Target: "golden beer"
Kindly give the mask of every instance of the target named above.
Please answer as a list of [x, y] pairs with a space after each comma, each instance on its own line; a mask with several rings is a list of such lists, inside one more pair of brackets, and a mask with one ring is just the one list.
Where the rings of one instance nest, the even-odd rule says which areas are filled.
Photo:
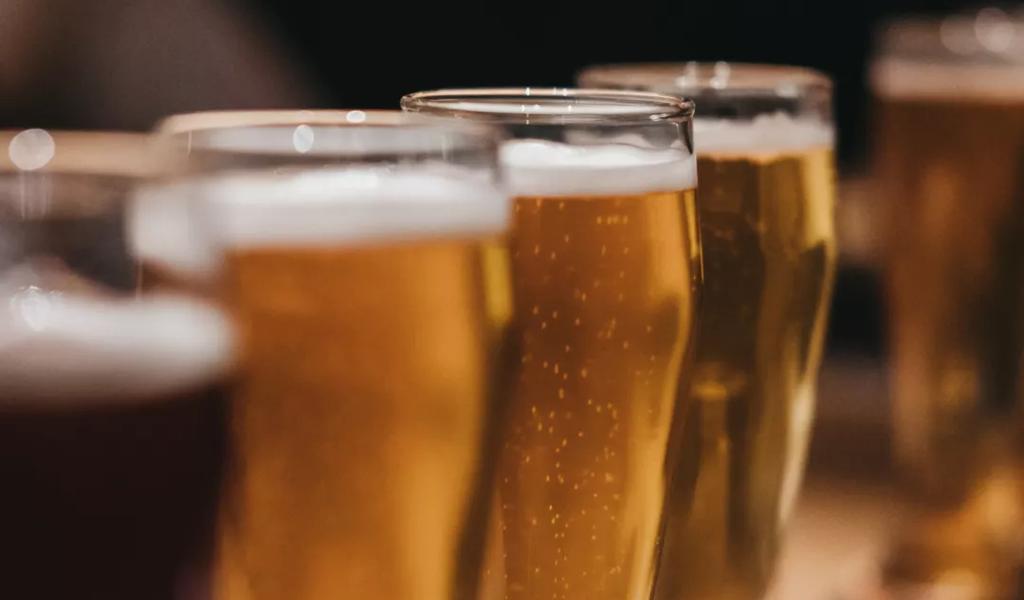
[[675, 402], [676, 382], [690, 335], [699, 262], [694, 229], [694, 189], [615, 195], [521, 196], [516, 198], [512, 249], [517, 315], [522, 326], [521, 370], [508, 413], [498, 484], [506, 598], [630, 598], [642, 595], [653, 573], [651, 551], [657, 543], [665, 487], [664, 464]]
[[[684, 458], [683, 469], [696, 469], [696, 473], [680, 473], [681, 493], [673, 494], [659, 583], [659, 598], [753, 598], [762, 594], [771, 574], [783, 530], [802, 476], [815, 398], [815, 382], [820, 361], [836, 251], [833, 224], [834, 173], [832, 152], [827, 143], [818, 147], [779, 150], [741, 149], [724, 152], [699, 150], [698, 169], [702, 187], [699, 196], [705, 279], [701, 326], [691, 393], [691, 433], [697, 437], [684, 442], [699, 455], [696, 464]], [[689, 484], [694, 486], [691, 499], [684, 491]]]
[[[1021, 171], [1024, 142], [1024, 66], [997, 55], [938, 55], [931, 61], [900, 57], [899, 39], [889, 36], [890, 45], [873, 66], [877, 134], [876, 165], [888, 209], [887, 277], [896, 451], [914, 518], [908, 520], [892, 554], [887, 574], [893, 585], [960, 586], [969, 597], [1008, 597], [1020, 551], [1021, 520], [1019, 475], [1014, 471], [1011, 445], [1020, 428], [1019, 368], [1024, 340], [1024, 262], [1024, 189]], [[984, 43], [990, 12], [983, 11], [976, 17], [950, 18], [941, 25], [947, 36], [960, 34]], [[893, 24], [891, 34], [914, 31], [939, 35], [940, 22], [910, 21]]]
[[401, 169], [357, 167], [284, 176], [250, 176], [211, 192], [224, 251], [225, 296], [239, 327], [242, 352], [238, 389], [230, 407], [231, 462], [219, 522], [213, 593], [220, 600], [355, 598], [447, 600], [472, 596], [478, 571], [479, 544], [484, 522], [494, 407], [507, 384], [503, 338], [511, 310], [506, 255], [498, 241], [506, 216], [505, 201], [486, 181], [467, 181], [442, 173], [406, 173]]
[[[698, 196], [705, 281], [693, 373], [688, 385], [689, 411], [682, 440], [683, 453], [672, 483], [656, 596], [659, 600], [757, 598], [765, 594], [804, 469], [836, 257], [833, 220], [835, 182], [832, 130], [828, 120], [828, 80], [812, 71], [782, 66], [689, 63], [684, 65], [626, 65], [590, 68], [579, 77], [583, 84], [658, 90], [696, 98], [700, 113], [694, 123], [700, 189]], [[775, 89], [786, 85], [799, 92], [780, 96]]]

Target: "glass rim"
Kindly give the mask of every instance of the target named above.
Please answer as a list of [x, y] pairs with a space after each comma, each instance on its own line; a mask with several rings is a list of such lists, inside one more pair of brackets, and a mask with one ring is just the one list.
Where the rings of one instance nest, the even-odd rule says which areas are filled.
[[688, 122], [693, 118], [695, 104], [691, 100], [652, 92], [591, 88], [539, 87], [497, 87], [493, 88], [457, 88], [423, 91], [405, 95], [401, 100], [401, 109], [413, 113], [421, 113], [505, 125], [521, 124], [526, 125], [646, 125], [662, 122]]
[[481, 123], [452, 123], [395, 110], [289, 110], [272, 110], [206, 111], [173, 115], [162, 120], [155, 126], [155, 132], [165, 143], [183, 145], [188, 152], [196, 150], [226, 155], [271, 157], [346, 158], [365, 156], [439, 153], [452, 150], [477, 148], [485, 151], [497, 147], [500, 131]]
[[577, 73], [580, 84], [629, 89], [648, 89], [663, 94], [678, 94], [697, 97], [704, 95], [747, 97], [759, 96], [770, 97], [800, 97], [817, 93], [830, 94], [833, 87], [832, 80], [824, 73], [810, 67], [783, 64], [716, 61], [612, 63], [589, 66]]
[[163, 118], [154, 125], [154, 132], [162, 134], [175, 134], [214, 129], [253, 127], [298, 125], [361, 126], [397, 127], [411, 124], [417, 118], [397, 110], [368, 109], [241, 109], [239, 110], [215, 110], [173, 114]]
[[162, 164], [149, 135], [144, 133], [110, 130], [53, 130], [37, 128], [21, 129], [0, 129], [0, 175], [24, 174], [73, 175], [84, 176], [141, 178], [159, 173]]
[[978, 9], [954, 12], [944, 15], [906, 14], [893, 17], [882, 22], [875, 30], [874, 59], [895, 59], [917, 62], [948, 64], [1024, 65], [1024, 9], [1006, 11], [994, 5]]

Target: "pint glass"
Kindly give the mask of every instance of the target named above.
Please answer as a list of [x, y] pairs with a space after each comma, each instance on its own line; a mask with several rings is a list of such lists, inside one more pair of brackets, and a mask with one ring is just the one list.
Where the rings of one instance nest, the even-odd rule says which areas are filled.
[[239, 369], [229, 413], [228, 467], [217, 525], [211, 595], [218, 600], [315, 600], [329, 598], [454, 600], [473, 598], [490, 480], [492, 427], [511, 365], [505, 342], [511, 309], [504, 238], [509, 206], [496, 177], [496, 140], [488, 128], [459, 124], [438, 125], [399, 113], [347, 111], [334, 118], [284, 114], [255, 125], [241, 117], [178, 130], [163, 124], [164, 137], [188, 154], [182, 179], [196, 199], [200, 230], [221, 259], [222, 296], [239, 332]]
[[232, 361], [232, 337], [227, 319], [209, 302], [165, 289], [161, 294], [136, 294], [137, 263], [128, 244], [127, 214], [132, 190], [162, 169], [143, 135], [29, 131], [0, 133], [0, 382], [0, 596], [7, 598], [171, 599], [188, 597], [199, 589], [223, 457], [223, 405], [218, 401]]
[[908, 585], [957, 587], [968, 597], [1002, 597], [1021, 547], [1020, 489], [1011, 462], [1011, 438], [1020, 427], [1018, 378], [1024, 328], [1024, 184], [1021, 167], [1024, 156], [1024, 65], [1017, 50], [1022, 21], [993, 8], [974, 14], [937, 19], [909, 19], [891, 23], [882, 30], [870, 78], [875, 98], [875, 169], [883, 187], [888, 218], [887, 278], [892, 395], [896, 450], [905, 491], [914, 513], [894, 548], [888, 577]]
[[501, 160], [515, 205], [510, 243], [516, 316], [520, 327], [519, 370], [505, 418], [497, 477], [496, 519], [488, 549], [487, 590], [508, 600], [563, 599], [621, 600], [646, 598], [650, 594], [673, 444], [673, 425], [679, 413], [677, 389], [693, 335], [700, 278], [700, 251], [695, 210], [696, 171], [692, 148], [690, 102], [653, 94], [537, 88], [496, 90], [455, 90], [414, 94], [403, 99], [403, 109], [444, 117], [500, 124], [511, 138], [502, 147]]
[[701, 186], [698, 196], [703, 248], [705, 284], [683, 457], [671, 493], [665, 544], [657, 586], [658, 600], [756, 598], [764, 595], [803, 473], [835, 263], [833, 135], [830, 113], [831, 85], [827, 78], [809, 69], [767, 65], [686, 63], [653, 65], [614, 65], [587, 69], [579, 76], [582, 85], [643, 89], [693, 98], [699, 107], [694, 126]]

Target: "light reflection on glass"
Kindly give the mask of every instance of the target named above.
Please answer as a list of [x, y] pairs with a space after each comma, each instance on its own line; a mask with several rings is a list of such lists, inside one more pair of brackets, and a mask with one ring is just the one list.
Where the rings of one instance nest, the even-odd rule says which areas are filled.
[[18, 169], [28, 171], [40, 169], [48, 164], [55, 155], [55, 144], [51, 135], [43, 129], [27, 129], [14, 136], [10, 141], [8, 149], [10, 160]]
[[304, 154], [309, 152], [313, 147], [315, 135], [313, 129], [307, 125], [303, 124], [296, 127], [293, 133], [292, 140], [294, 148], [297, 152]]

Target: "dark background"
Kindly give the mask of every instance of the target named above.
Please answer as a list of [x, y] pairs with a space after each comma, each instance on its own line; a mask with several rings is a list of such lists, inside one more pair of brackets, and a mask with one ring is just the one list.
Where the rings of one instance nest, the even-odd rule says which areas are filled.
[[[604, 62], [714, 60], [799, 64], [818, 68], [834, 78], [841, 176], [847, 177], [866, 171], [871, 104], [864, 83], [875, 28], [888, 17], [910, 13], [942, 13], [974, 7], [975, 3], [937, 0], [676, 0], [487, 2], [480, 0], [421, 2], [274, 0], [0, 0], [0, 127], [88, 128], [148, 130], [163, 115], [204, 109], [298, 107], [351, 108], [395, 108], [402, 94], [424, 89], [471, 86], [571, 85], [575, 72], [588, 65]], [[882, 315], [876, 264], [857, 264], [844, 247], [830, 326], [829, 350], [879, 357], [884, 347]], [[844, 225], [841, 211], [838, 225], [842, 244]]]
[[0, 126], [148, 129], [162, 114], [200, 109], [303, 106], [392, 109], [401, 95], [414, 90], [452, 86], [521, 85], [569, 85], [577, 69], [590, 64], [615, 61], [721, 60], [801, 64], [821, 69], [835, 78], [837, 119], [840, 125], [840, 156], [844, 166], [858, 167], [864, 160], [867, 99], [863, 82], [872, 29], [886, 16], [911, 12], [948, 12], [971, 3], [929, 0], [711, 0], [697, 1], [674, 0], [494, 2], [461, 0], [436, 2], [253, 0], [0, 0]]
[[569, 85], [578, 69], [594, 63], [640, 61], [704, 60], [749, 61], [804, 65], [819, 68], [836, 80], [836, 109], [841, 131], [841, 152], [844, 162], [859, 162], [863, 155], [866, 100], [864, 78], [872, 30], [886, 16], [912, 12], [941, 13], [970, 5], [966, 2], [890, 0], [835, 1], [823, 0], [641, 0], [594, 2], [552, 0], [545, 2], [486, 2], [478, 1], [419, 2], [400, 9], [389, 3], [325, 3], [274, 1], [253, 2], [313, 67], [335, 103], [347, 106], [387, 107], [401, 94], [420, 89], [460, 86], [511, 85]]

